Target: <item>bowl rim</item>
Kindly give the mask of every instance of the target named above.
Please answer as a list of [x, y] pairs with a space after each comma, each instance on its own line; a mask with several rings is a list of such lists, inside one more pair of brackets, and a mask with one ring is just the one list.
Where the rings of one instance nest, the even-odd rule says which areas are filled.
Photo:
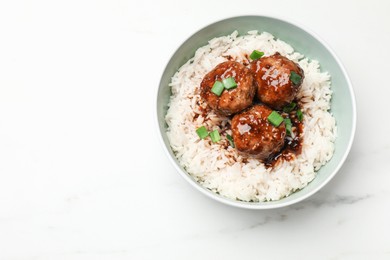
[[356, 101], [355, 94], [353, 89], [351, 80], [346, 69], [337, 55], [327, 42], [309, 28], [295, 21], [293, 21], [273, 15], [265, 15], [257, 14], [255, 15], [241, 15], [228, 17], [220, 19], [203, 26], [190, 35], [176, 47], [164, 67], [160, 77], [159, 84], [155, 92], [155, 102], [158, 103], [159, 92], [162, 79], [168, 65], [177, 52], [190, 38], [204, 29], [214, 25], [218, 23], [233, 19], [249, 17], [254, 17], [278, 20], [285, 23], [295, 26], [309, 34], [327, 49], [341, 69], [342, 73], [346, 80], [351, 97], [352, 111], [352, 119], [351, 134], [345, 151], [339, 162], [330, 175], [311, 191], [301, 196], [289, 201], [283, 202], [283, 198], [279, 200], [269, 204], [266, 202], [254, 203], [235, 200], [230, 199], [217, 194], [203, 187], [186, 172], [180, 168], [178, 164], [171, 155], [162, 137], [163, 133], [159, 126], [158, 109], [159, 109], [157, 105], [154, 114], [154, 120], [157, 129], [160, 142], [166, 155], [174, 167], [188, 183], [203, 194], [212, 199], [227, 205], [240, 208], [257, 210], [282, 208], [303, 201], [319, 191], [321, 189], [337, 174], [343, 165], [349, 154], [355, 137], [357, 116]]

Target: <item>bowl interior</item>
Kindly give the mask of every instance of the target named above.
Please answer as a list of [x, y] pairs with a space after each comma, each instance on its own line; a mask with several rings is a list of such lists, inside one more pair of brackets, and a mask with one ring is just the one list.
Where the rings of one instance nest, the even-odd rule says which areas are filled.
[[[157, 95], [157, 119], [159, 129], [165, 148], [179, 172], [199, 190], [208, 195], [222, 202], [232, 205], [247, 208], [274, 208], [288, 205], [299, 201], [313, 194], [329, 181], [337, 172], [346, 158], [353, 140], [355, 129], [356, 113], [354, 96], [351, 84], [345, 71], [335, 54], [327, 47], [325, 43], [309, 32], [289, 22], [267, 16], [240, 16], [216, 22], [198, 31], [182, 44], [173, 55], [166, 67], [161, 79]], [[331, 104], [331, 111], [336, 119], [337, 127], [337, 138], [335, 144], [335, 152], [331, 160], [321, 168], [316, 177], [307, 187], [278, 201], [253, 203], [234, 201], [220, 196], [202, 187], [193, 180], [178, 163], [170, 147], [166, 134], [167, 125], [164, 118], [167, 111], [169, 98], [171, 94], [169, 84], [171, 78], [180, 67], [193, 56], [198, 48], [207, 44], [210, 39], [231, 34], [236, 29], [241, 36], [251, 30], [266, 31], [291, 45], [294, 49], [310, 59], [315, 59], [320, 62], [322, 71], [328, 71], [331, 76], [333, 94]]]

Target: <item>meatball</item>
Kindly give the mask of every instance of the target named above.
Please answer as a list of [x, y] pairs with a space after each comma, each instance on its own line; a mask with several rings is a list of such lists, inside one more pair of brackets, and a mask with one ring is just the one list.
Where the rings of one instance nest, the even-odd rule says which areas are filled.
[[273, 110], [264, 105], [254, 105], [254, 106], [245, 111], [234, 116], [231, 123], [233, 139], [237, 150], [245, 155], [262, 160], [264, 160], [277, 153], [284, 147], [284, 140], [286, 133], [285, 124], [283, 121], [277, 128], [269, 122], [267, 118]]
[[[299, 65], [276, 52], [274, 55], [261, 58], [251, 62], [251, 69], [254, 74], [255, 82], [257, 89], [257, 96], [260, 101], [275, 109], [279, 110], [294, 100], [300, 87], [304, 77], [304, 73]], [[289, 75], [293, 75], [291, 79]]]
[[[216, 66], [213, 70], [206, 74], [201, 83], [200, 88], [201, 92], [200, 95], [208, 104], [208, 105], [218, 113], [222, 115], [228, 116], [236, 113], [248, 107], [252, 104], [256, 92], [256, 88], [253, 83], [253, 76], [250, 70], [240, 63], [233, 61], [226, 61]], [[216, 81], [221, 81], [232, 76], [237, 84], [236, 88], [227, 90], [226, 88], [219, 97], [211, 91], [211, 90]]]

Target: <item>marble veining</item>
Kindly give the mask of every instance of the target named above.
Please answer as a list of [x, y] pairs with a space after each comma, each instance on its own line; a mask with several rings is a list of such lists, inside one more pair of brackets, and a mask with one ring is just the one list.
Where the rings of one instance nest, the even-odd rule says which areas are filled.
[[335, 207], [347, 205], [351, 205], [371, 198], [374, 196], [371, 194], [361, 195], [357, 196], [351, 195], [332, 195], [326, 194], [330, 196], [325, 198], [324, 199], [321, 195], [321, 198], [313, 197], [315, 198], [310, 198], [296, 205], [292, 205], [291, 208], [295, 210], [300, 210], [309, 207], [319, 208], [320, 207]]

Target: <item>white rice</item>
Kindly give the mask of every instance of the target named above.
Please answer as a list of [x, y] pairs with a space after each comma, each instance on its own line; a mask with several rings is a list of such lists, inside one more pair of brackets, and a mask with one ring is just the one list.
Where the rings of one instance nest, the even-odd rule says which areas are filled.
[[[336, 133], [336, 122], [330, 111], [330, 103], [332, 92], [330, 87], [331, 83], [329, 73], [321, 72], [319, 62], [315, 60], [309, 60], [286, 43], [265, 32], [260, 34], [256, 31], [251, 31], [246, 35], [239, 37], [237, 31], [228, 36], [211, 39], [209, 44], [197, 50], [194, 57], [184, 64], [172, 78], [170, 85], [172, 93], [166, 117], [168, 127], [167, 134], [172, 148], [179, 162], [194, 179], [205, 187], [228, 198], [246, 201], [264, 201], [277, 200], [289, 195], [295, 191], [303, 188], [316, 177], [316, 172], [333, 156]], [[263, 51], [267, 57], [277, 52], [298, 63], [304, 71], [305, 77], [298, 96], [304, 116], [303, 122], [304, 126], [302, 148], [302, 152], [290, 161], [281, 161], [273, 167], [266, 168], [264, 164], [255, 159], [246, 159], [239, 155], [235, 149], [227, 145], [226, 137], [222, 134], [222, 141], [214, 143], [208, 138], [200, 140], [196, 132], [197, 128], [203, 125], [210, 131], [217, 129], [220, 133], [230, 119], [218, 117], [213, 111], [203, 118], [201, 109], [207, 107], [199, 94], [199, 87], [203, 77], [217, 65], [227, 60], [226, 56], [230, 56], [237, 61], [246, 61], [245, 55], [249, 55], [254, 49]], [[231, 129], [225, 132], [231, 135]]]

